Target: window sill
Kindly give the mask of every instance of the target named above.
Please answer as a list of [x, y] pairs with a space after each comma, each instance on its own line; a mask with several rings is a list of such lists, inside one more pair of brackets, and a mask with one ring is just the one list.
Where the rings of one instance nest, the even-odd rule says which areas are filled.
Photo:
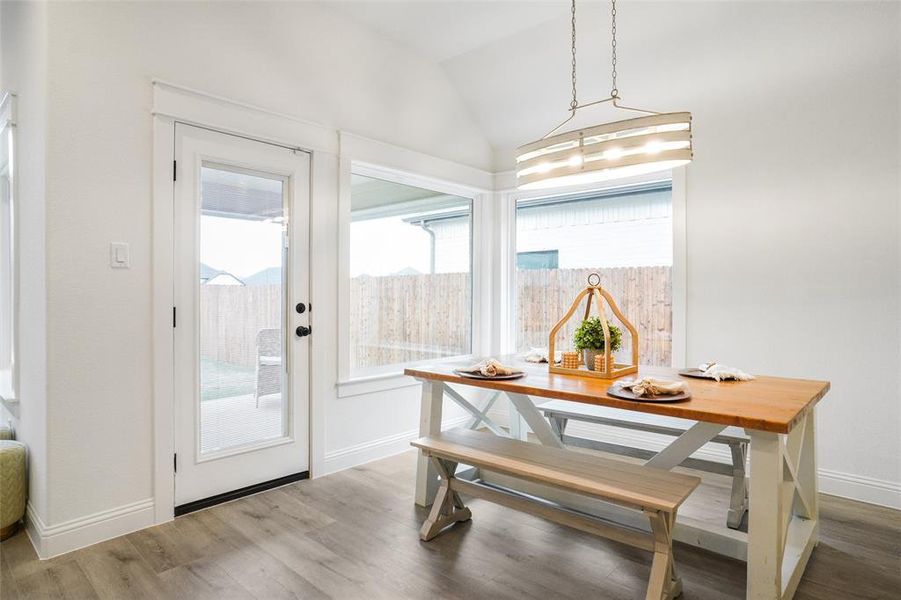
[[11, 404], [17, 404], [18, 400], [17, 396], [11, 385], [12, 379], [12, 372], [8, 369], [0, 369], [0, 400], [4, 405]]
[[404, 368], [418, 365], [439, 364], [464, 361], [472, 358], [471, 354], [446, 358], [440, 360], [420, 361], [393, 367], [387, 372], [357, 377], [337, 382], [337, 397], [342, 398], [349, 397], [419, 385], [418, 381], [413, 378], [403, 374]]
[[350, 380], [338, 382], [337, 387], [337, 396], [341, 398], [357, 396], [377, 392], [413, 386], [419, 384], [416, 380], [403, 374], [402, 372], [393, 372], [384, 374], [352, 379]]

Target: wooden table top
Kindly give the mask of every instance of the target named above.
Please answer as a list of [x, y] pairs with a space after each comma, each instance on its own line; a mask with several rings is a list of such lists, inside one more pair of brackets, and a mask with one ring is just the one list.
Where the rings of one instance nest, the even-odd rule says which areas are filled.
[[528, 363], [514, 357], [506, 356], [499, 359], [503, 364], [519, 366], [527, 373], [525, 377], [512, 380], [479, 380], [461, 377], [453, 372], [455, 368], [472, 365], [472, 361], [427, 365], [404, 369], [406, 375], [423, 380], [431, 380], [546, 398], [560, 399], [635, 411], [779, 433], [788, 433], [801, 419], [830, 389], [830, 382], [821, 381], [760, 376], [751, 381], [716, 381], [678, 376], [677, 369], [661, 367], [640, 367], [638, 376], [654, 376], [686, 381], [692, 397], [686, 401], [667, 403], [629, 401], [610, 397], [606, 393], [614, 380], [549, 373], [546, 364], [539, 365]]

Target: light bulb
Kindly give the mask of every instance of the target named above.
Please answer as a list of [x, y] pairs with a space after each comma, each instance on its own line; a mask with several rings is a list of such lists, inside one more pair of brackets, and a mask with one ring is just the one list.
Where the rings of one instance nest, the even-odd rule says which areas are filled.
[[577, 154], [570, 157], [568, 161], [569, 166], [576, 167], [583, 165], [583, 158], [581, 154]]
[[648, 143], [645, 147], [645, 153], [650, 154], [657, 154], [662, 150], [663, 146], [661, 142], [656, 140]]
[[608, 160], [614, 160], [622, 156], [622, 150], [619, 148], [610, 148], [604, 152], [604, 158]]

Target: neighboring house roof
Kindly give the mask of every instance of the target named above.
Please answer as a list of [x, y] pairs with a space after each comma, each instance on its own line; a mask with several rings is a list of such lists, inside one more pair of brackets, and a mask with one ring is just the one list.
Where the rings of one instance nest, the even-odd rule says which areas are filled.
[[203, 263], [200, 263], [200, 278], [202, 282], [206, 281], [220, 272], [220, 271], [209, 266]]
[[244, 286], [245, 284], [241, 279], [227, 272], [222, 271], [217, 273], [203, 282], [204, 285], [221, 285]]

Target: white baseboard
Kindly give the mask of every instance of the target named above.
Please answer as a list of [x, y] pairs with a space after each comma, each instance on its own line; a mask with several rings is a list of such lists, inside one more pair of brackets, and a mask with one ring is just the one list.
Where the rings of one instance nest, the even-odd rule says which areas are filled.
[[50, 526], [46, 525], [34, 510], [32, 505], [28, 503], [26, 515], [26, 531], [40, 559], [47, 559], [154, 525], [154, 502], [151, 498]]
[[[325, 454], [325, 463], [322, 473], [326, 475], [400, 453], [410, 449], [410, 441], [419, 437], [419, 429], [415, 429], [329, 452]], [[457, 427], [467, 423], [470, 419], [469, 415], [443, 421], [442, 429], [447, 429]]]
[[819, 491], [822, 493], [901, 510], [901, 483], [867, 477], [825, 469], [818, 469], [818, 475]]
[[[821, 468], [818, 472], [819, 492], [826, 494], [901, 510], [901, 483], [878, 479]], [[656, 451], [662, 450], [673, 438], [644, 432], [573, 421], [569, 421], [565, 432], [569, 435], [626, 446]], [[694, 457], [731, 464], [731, 454], [726, 446], [719, 444], [707, 444], [696, 453]], [[508, 411], [501, 409], [489, 411], [489, 416], [500, 425], [508, 426]]]

